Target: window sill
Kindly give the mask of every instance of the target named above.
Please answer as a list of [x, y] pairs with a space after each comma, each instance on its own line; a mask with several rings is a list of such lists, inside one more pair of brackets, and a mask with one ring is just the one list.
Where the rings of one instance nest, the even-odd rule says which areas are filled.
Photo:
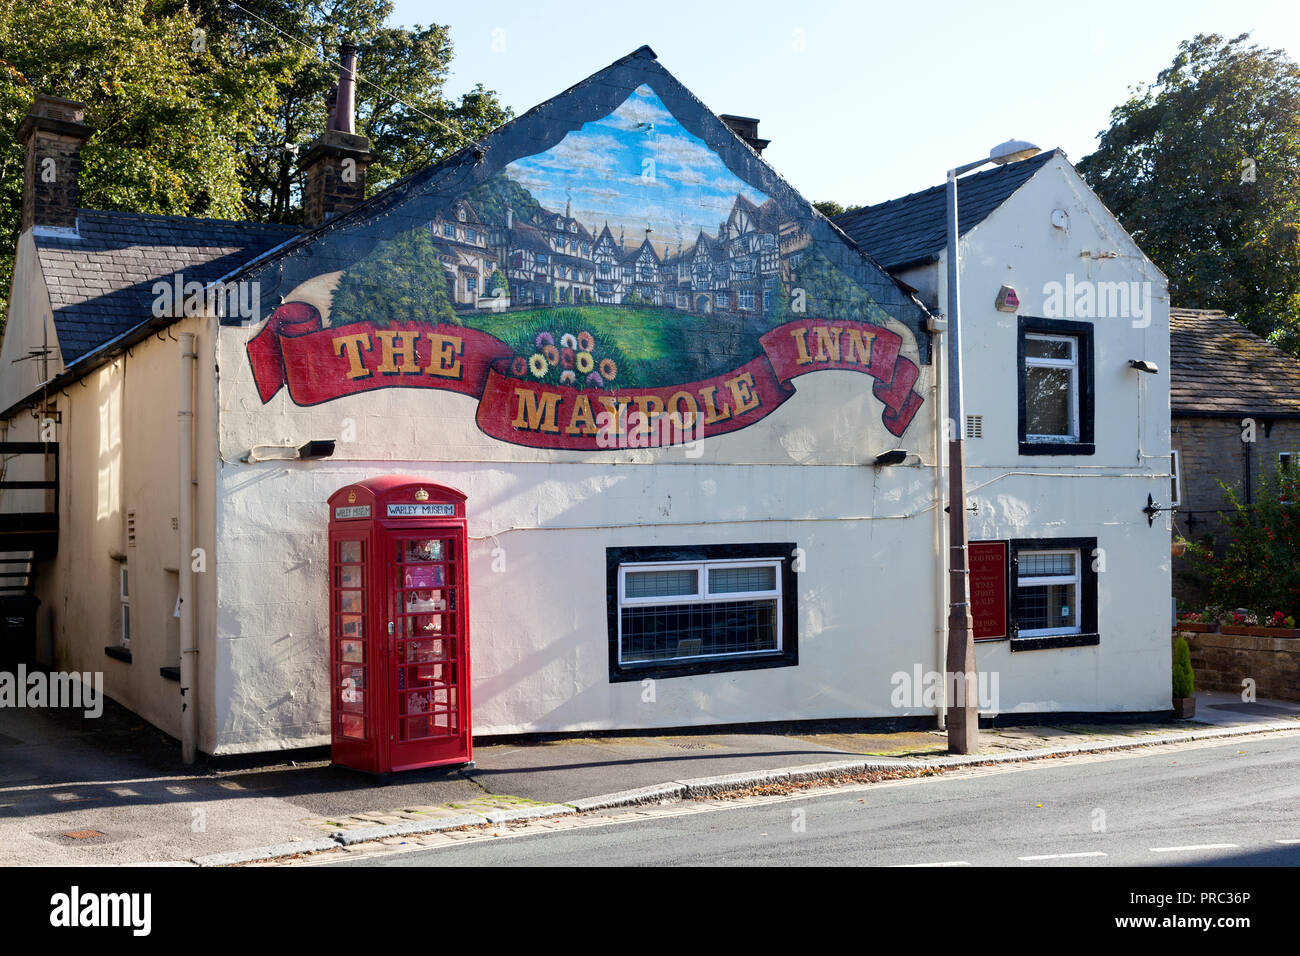
[[1100, 645], [1099, 633], [1083, 633], [1081, 634], [1048, 635], [1037, 637], [1017, 637], [1010, 640], [1010, 648], [1011, 652]]
[[178, 682], [180, 681], [180, 670], [178, 666], [164, 666], [159, 668], [160, 676], [168, 680]]
[[1019, 441], [1019, 454], [1023, 456], [1064, 455], [1095, 455], [1095, 443], [1069, 442], [1039, 442]]
[[754, 670], [777, 667], [798, 666], [797, 653], [791, 652], [770, 653], [764, 656], [699, 659], [677, 662], [652, 662], [618, 665], [612, 669], [609, 678], [611, 683], [638, 681], [646, 679], [665, 679], [696, 675]]
[[106, 656], [127, 663], [132, 663], [132, 658], [131, 651], [127, 648], [119, 646], [106, 646], [104, 649]]

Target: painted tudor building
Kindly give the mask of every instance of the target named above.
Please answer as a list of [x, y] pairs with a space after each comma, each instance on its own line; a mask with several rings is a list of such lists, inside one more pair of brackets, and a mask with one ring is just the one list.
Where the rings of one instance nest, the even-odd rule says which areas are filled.
[[[844, 718], [934, 720], [944, 704], [899, 686], [944, 666], [943, 350], [941, 237], [932, 190], [833, 225], [642, 48], [458, 153], [366, 200], [331, 176], [341, 158], [367, 158], [364, 139], [331, 128], [309, 152], [305, 229], [78, 209], [74, 174], [53, 191], [30, 172], [49, 156], [73, 169], [90, 129], [78, 105], [41, 96], [23, 125], [28, 175], [9, 314], [0, 351], [0, 436], [13, 453], [0, 494], [5, 556], [30, 568], [19, 588], [42, 601], [42, 657], [62, 670], [103, 671], [109, 696], [211, 755], [286, 749], [416, 724], [433, 698], [481, 736]], [[1169, 364], [1165, 282], [1057, 152], [963, 180], [963, 294], [972, 532], [984, 545], [975, 575], [979, 667], [1000, 677], [989, 712], [1166, 712], [1170, 705], [1167, 605], [1170, 539], [1167, 521], [1150, 528], [1140, 506], [1169, 487], [1169, 380], [1132, 371], [1131, 358]], [[1155, 304], [1145, 323], [1053, 315], [1046, 288], [1066, 280], [1148, 282]], [[417, 542], [422, 516], [464, 514], [463, 554]], [[361, 558], [364, 521], [410, 544]], [[369, 490], [382, 476], [401, 476], [404, 499], [380, 506]], [[1020, 291], [1019, 312], [994, 307], [1000, 285]], [[446, 590], [437, 574], [454, 567], [465, 583]], [[396, 574], [416, 552], [425, 577]]]
[[[429, 227], [447, 270], [448, 288], [455, 308], [466, 309], [568, 304], [651, 305], [704, 314], [723, 313], [761, 317], [771, 314], [780, 282], [790, 282], [811, 237], [794, 222], [783, 222], [771, 200], [759, 207], [740, 194], [713, 236], [701, 231], [689, 246], [679, 241], [673, 249], [656, 247], [647, 230], [640, 241], [629, 243], [622, 229], [616, 239], [607, 222], [598, 230], [591, 230], [573, 217], [568, 206], [562, 215], [541, 207], [529, 221], [518, 221], [508, 205], [502, 221], [485, 226], [469, 201], [457, 201], [452, 218], [435, 220]], [[499, 263], [505, 263], [506, 292], [494, 296], [487, 284]]]

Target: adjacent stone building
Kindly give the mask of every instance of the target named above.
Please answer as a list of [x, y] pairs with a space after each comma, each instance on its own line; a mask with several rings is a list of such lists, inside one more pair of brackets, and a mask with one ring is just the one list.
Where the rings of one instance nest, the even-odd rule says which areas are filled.
[[[1229, 504], [1221, 483], [1240, 488], [1244, 501], [1250, 502], [1261, 470], [1295, 463], [1300, 452], [1300, 363], [1221, 311], [1170, 309], [1171, 341], [1171, 417], [1174, 476], [1167, 503], [1176, 505], [1175, 531], [1191, 541], [1218, 534], [1222, 528], [1220, 513]], [[1189, 578], [1186, 558], [1175, 560], [1174, 593], [1181, 603], [1203, 603], [1198, 585]]]

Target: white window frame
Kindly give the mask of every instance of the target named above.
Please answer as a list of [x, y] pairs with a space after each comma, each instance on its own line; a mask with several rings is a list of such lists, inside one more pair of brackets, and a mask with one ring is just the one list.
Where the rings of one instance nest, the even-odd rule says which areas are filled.
[[[620, 564], [618, 570], [618, 609], [617, 658], [619, 666], [659, 666], [671, 663], [775, 656], [784, 652], [784, 597], [782, 583], [784, 560], [779, 558], [760, 558], [673, 562], [632, 562]], [[623, 656], [623, 609], [654, 606], [671, 607], [693, 604], [714, 604], [775, 598], [776, 645], [773, 649], [663, 658], [651, 661], [624, 661]], [[626, 575], [630, 572], [679, 571], [694, 570], [696, 574], [696, 589], [694, 594], [638, 597], [629, 598], [626, 593]], [[710, 593], [708, 589], [708, 573], [709, 569], [771, 567], [774, 573], [774, 590]]]
[[1026, 587], [1038, 587], [1059, 584], [1071, 584], [1075, 585], [1073, 614], [1076, 624], [1067, 628], [1059, 628], [1019, 629], [1018, 637], [1037, 637], [1082, 634], [1082, 565], [1083, 555], [1081, 549], [1021, 549], [1020, 556], [1028, 555], [1045, 556], [1068, 554], [1074, 556], [1074, 575], [1060, 575], [1024, 577], [1017, 574], [1017, 588], [1015, 597], [1018, 605], [1020, 589]]
[[120, 611], [119, 634], [119, 646], [130, 649], [131, 633], [130, 598], [129, 587], [129, 570], [127, 561], [123, 560], [119, 562], [119, 591]]
[[1079, 389], [1079, 340], [1078, 336], [1049, 333], [1025, 332], [1025, 341], [1065, 342], [1070, 346], [1071, 358], [1067, 360], [1036, 357], [1029, 357], [1027, 348], [1021, 373], [1025, 378], [1025, 390], [1026, 414], [1028, 418], [1028, 404], [1031, 400], [1028, 382], [1028, 369], [1033, 368], [1065, 368], [1071, 371], [1070, 406], [1070, 435], [1045, 435], [1026, 432], [1025, 442], [1062, 443], [1077, 443], [1081, 441]]
[[1180, 453], [1176, 450], [1171, 450], [1171, 467], [1172, 477], [1171, 492], [1173, 499], [1170, 503], [1170, 507], [1177, 507], [1181, 505], [1182, 501], [1182, 490]]

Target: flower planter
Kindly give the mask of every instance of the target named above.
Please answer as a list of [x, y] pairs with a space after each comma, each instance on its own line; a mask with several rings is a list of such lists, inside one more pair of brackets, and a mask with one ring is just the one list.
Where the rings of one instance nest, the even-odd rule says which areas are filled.
[[1227, 635], [1280, 638], [1300, 638], [1300, 629], [1294, 628], [1278, 628], [1259, 626], [1233, 625], [1223, 624], [1220, 629], [1220, 633]]
[[1173, 698], [1173, 705], [1174, 714], [1177, 719], [1187, 719], [1195, 716], [1195, 697], [1187, 698]]
[[1218, 622], [1197, 622], [1179, 621], [1172, 630], [1176, 633], [1215, 633], [1219, 628]]

